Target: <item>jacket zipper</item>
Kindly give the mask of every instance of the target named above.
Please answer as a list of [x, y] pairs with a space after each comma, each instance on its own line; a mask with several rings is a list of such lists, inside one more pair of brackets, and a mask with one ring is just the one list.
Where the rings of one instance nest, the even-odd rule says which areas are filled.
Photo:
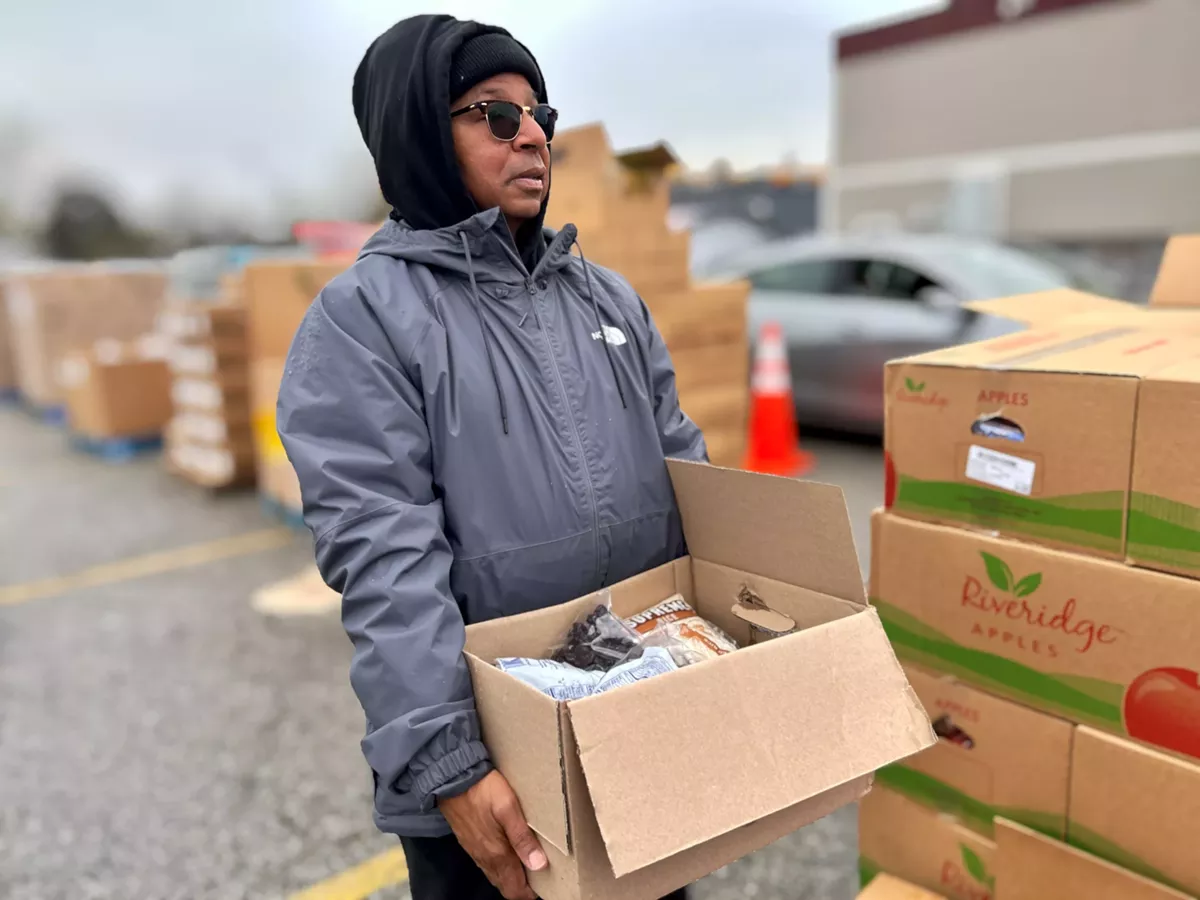
[[594, 580], [599, 581], [601, 556], [600, 551], [599, 516], [595, 487], [574, 412], [569, 399], [549, 334], [541, 313], [534, 283], [531, 279], [527, 284], [536, 318], [545, 342], [566, 414], [569, 420], [587, 484], [593, 521], [595, 568]]

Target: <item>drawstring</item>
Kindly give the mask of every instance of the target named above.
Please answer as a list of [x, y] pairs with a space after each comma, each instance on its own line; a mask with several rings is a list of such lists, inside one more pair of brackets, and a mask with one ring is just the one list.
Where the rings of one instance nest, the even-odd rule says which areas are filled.
[[590, 267], [583, 253], [581, 245], [575, 239], [574, 244], [579, 250], [585, 277], [585, 282], [589, 300], [600, 332], [600, 337], [623, 408], [628, 408], [624, 392], [612, 354], [607, 335], [598, 304], [593, 291]]
[[503, 431], [505, 435], [509, 435], [509, 427], [506, 400], [496, 366], [492, 344], [484, 319], [482, 302], [479, 295], [469, 243], [466, 232], [459, 232], [466, 256], [468, 275], [472, 293], [472, 297], [478, 317], [488, 362], [496, 389], [498, 398]]

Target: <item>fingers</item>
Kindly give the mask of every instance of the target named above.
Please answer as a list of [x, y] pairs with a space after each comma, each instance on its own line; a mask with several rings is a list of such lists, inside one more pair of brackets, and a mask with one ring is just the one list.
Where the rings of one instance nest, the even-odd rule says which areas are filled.
[[538, 900], [528, 883], [525, 871], [515, 856], [510, 857], [512, 862], [503, 871], [489, 874], [489, 878], [499, 889], [505, 900]]
[[548, 860], [535, 835], [528, 825], [514, 794], [510, 799], [498, 805], [496, 812], [496, 818], [503, 828], [512, 847], [524, 865], [530, 870], [539, 871], [547, 867]]

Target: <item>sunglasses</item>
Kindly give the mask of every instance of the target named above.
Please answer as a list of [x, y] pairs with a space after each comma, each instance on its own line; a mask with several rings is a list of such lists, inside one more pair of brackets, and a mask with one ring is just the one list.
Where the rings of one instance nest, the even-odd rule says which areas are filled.
[[476, 102], [450, 113], [451, 119], [476, 110], [482, 111], [492, 136], [499, 140], [509, 142], [515, 140], [519, 133], [523, 114], [527, 113], [542, 129], [548, 142], [552, 141], [559, 112], [547, 104], [539, 104], [533, 107], [522, 106], [509, 101], [494, 100]]

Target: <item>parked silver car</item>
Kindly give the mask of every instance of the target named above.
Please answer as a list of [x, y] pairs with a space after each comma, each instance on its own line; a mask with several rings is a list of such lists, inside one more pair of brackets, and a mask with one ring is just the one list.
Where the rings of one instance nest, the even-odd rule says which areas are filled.
[[893, 235], [880, 237], [824, 236], [789, 240], [744, 253], [722, 271], [722, 277], [747, 278], [752, 284], [748, 313], [752, 342], [765, 321], [778, 321], [787, 340], [797, 413], [801, 427], [811, 425], [880, 434], [883, 424], [883, 365], [888, 360], [946, 346], [981, 340], [1019, 329], [1011, 322], [961, 309], [961, 302], [1070, 286], [1070, 275], [1049, 264], [1006, 246], [945, 236]]

